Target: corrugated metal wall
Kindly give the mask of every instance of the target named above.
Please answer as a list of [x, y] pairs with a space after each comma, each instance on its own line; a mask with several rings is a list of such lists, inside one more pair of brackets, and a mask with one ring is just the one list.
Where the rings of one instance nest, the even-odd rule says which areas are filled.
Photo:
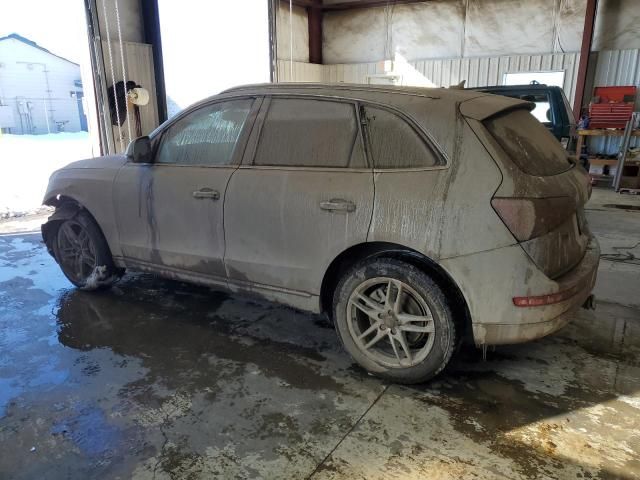
[[[471, 87], [502, 84], [504, 73], [551, 70], [565, 70], [565, 90], [568, 98], [573, 101], [578, 64], [578, 53], [559, 53], [557, 54], [523, 55], [510, 56], [422, 60], [407, 62], [412, 68], [426, 79], [439, 87], [446, 87], [457, 84], [463, 80], [467, 80], [466, 86]], [[307, 73], [303, 66], [308, 64], [294, 62], [294, 81], [314, 81], [356, 83], [368, 83], [367, 76], [384, 74], [384, 62], [347, 64], [310, 65], [315, 68]], [[291, 81], [288, 61], [280, 60], [278, 64], [279, 81]], [[321, 74], [319, 78], [317, 66]]]
[[314, 64], [302, 62], [290, 62], [287, 60], [281, 60], [277, 60], [277, 80], [280, 82], [323, 82], [323, 69], [329, 66], [326, 65]]
[[[569, 100], [573, 104], [579, 57], [579, 52], [549, 54], [445, 59], [429, 59], [406, 62], [415, 73], [439, 87], [445, 87], [457, 84], [464, 79], [467, 87], [472, 87], [503, 84], [503, 73], [529, 72], [551, 70], [565, 70], [564, 90]], [[278, 60], [278, 81], [368, 83], [368, 76], [386, 74], [384, 62], [348, 64], [313, 65], [293, 61], [293, 77], [291, 79], [289, 61]], [[599, 86], [632, 85], [640, 86], [640, 49], [602, 51], [598, 53], [594, 85]], [[592, 152], [613, 153], [618, 151], [619, 140], [615, 138], [593, 138], [588, 141]], [[632, 145], [640, 146], [640, 139], [634, 138]], [[636, 101], [636, 110], [640, 110], [640, 95]]]

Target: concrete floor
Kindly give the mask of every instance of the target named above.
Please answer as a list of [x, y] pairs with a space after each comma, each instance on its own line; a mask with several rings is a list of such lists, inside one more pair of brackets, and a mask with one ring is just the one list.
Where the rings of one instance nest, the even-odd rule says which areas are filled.
[[460, 353], [448, 371], [429, 384], [410, 388], [389, 384], [362, 373], [341, 349], [331, 325], [323, 319], [275, 306], [145, 275], [128, 275], [112, 291], [94, 294], [74, 290], [41, 245], [39, 234], [0, 234], [0, 478], [161, 478], [470, 479], [640, 478], [640, 260], [629, 259], [629, 252], [640, 258], [640, 212], [604, 206], [615, 203], [640, 204], [640, 199], [596, 191], [587, 211], [592, 227], [601, 237], [604, 255], [597, 291], [601, 301], [596, 312], [580, 311], [571, 325], [556, 335], [533, 343], [489, 350], [487, 362], [473, 349]]

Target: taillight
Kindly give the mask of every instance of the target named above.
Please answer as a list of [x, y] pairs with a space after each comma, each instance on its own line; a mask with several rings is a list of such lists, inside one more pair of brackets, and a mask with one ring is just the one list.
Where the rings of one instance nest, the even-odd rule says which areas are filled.
[[577, 293], [577, 287], [559, 292], [550, 294], [534, 296], [514, 297], [513, 300], [513, 304], [518, 307], [529, 307], [549, 305], [562, 302], [570, 298]]
[[557, 227], [561, 224], [576, 211], [576, 204], [574, 199], [570, 197], [526, 198], [516, 198], [494, 197], [491, 201], [492, 206], [510, 231], [518, 241], [525, 241], [543, 235]]

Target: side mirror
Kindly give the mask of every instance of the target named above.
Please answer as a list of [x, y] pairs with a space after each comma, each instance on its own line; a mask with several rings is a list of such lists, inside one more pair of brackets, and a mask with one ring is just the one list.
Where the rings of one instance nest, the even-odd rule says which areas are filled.
[[131, 141], [127, 148], [126, 153], [127, 158], [134, 163], [151, 163], [151, 144], [150, 140], [148, 136], [143, 136], [135, 139]]

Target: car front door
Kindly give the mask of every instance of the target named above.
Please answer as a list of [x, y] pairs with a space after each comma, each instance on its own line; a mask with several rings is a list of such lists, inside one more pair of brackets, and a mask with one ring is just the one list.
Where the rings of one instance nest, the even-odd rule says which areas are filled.
[[121, 245], [126, 264], [154, 270], [160, 268], [166, 273], [185, 273], [227, 281], [223, 261], [224, 252], [223, 201], [228, 182], [240, 161], [247, 134], [254, 118], [257, 100], [253, 98], [237, 98], [204, 105], [180, 117], [160, 134], [152, 164], [127, 163], [120, 171], [115, 181], [114, 190], [115, 208]]
[[230, 181], [225, 202], [225, 231], [227, 242], [225, 261], [230, 281], [237, 285], [250, 285], [267, 297], [271, 287], [301, 296], [300, 305], [319, 293], [325, 269], [335, 257], [350, 246], [366, 241], [373, 208], [373, 170], [367, 166], [356, 103], [310, 98], [273, 97], [265, 100], [254, 132], [259, 139], [255, 148], [250, 140], [244, 163], [234, 174]]

